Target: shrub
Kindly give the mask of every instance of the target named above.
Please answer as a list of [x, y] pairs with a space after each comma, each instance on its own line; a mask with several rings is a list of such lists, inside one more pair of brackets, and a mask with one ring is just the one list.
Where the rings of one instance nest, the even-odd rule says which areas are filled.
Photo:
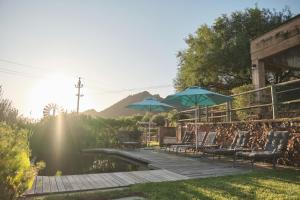
[[128, 131], [130, 137], [139, 137], [140, 132], [137, 131], [136, 120], [141, 119], [141, 117], [126, 117], [115, 119], [93, 118], [85, 115], [71, 114], [63, 114], [53, 117], [46, 117], [39, 122], [32, 125], [32, 135], [30, 138], [30, 146], [32, 150], [32, 155], [36, 157], [39, 160], [44, 160], [48, 168], [41, 172], [42, 173], [54, 175], [59, 169], [64, 174], [65, 171], [70, 171], [74, 165], [76, 165], [81, 162], [78, 158], [82, 149], [91, 148], [112, 148], [118, 146], [117, 136], [118, 132], [124, 130]]
[[150, 120], [152, 115], [154, 114], [147, 112], [143, 117], [141, 121], [145, 122], [149, 122], [149, 120]]
[[28, 188], [32, 185], [34, 177], [36, 173], [37, 168], [31, 165], [29, 160], [30, 152], [28, 146], [28, 131], [24, 129], [13, 128], [5, 123], [0, 123], [0, 199], [14, 199], [24, 192]]
[[4, 121], [9, 124], [12, 124], [17, 122], [17, 120], [18, 110], [16, 109], [12, 106], [12, 102], [8, 99], [4, 99], [3, 96], [2, 88], [0, 85], [0, 121]]
[[156, 123], [157, 126], [164, 126], [165, 124], [165, 120], [166, 122], [165, 118], [167, 118], [162, 114], [156, 114], [155, 116], [154, 114], [151, 120], [152, 122]]

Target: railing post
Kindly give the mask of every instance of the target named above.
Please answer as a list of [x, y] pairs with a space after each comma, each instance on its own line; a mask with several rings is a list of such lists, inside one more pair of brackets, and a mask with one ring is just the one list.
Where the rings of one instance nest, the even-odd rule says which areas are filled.
[[231, 122], [232, 118], [231, 107], [232, 109], [232, 102], [231, 101], [227, 101], [227, 109], [226, 118], [227, 122]]
[[272, 113], [273, 119], [276, 119], [277, 117], [277, 97], [276, 90], [276, 86], [272, 84], [271, 86], [271, 90], [272, 106]]
[[209, 120], [208, 111], [208, 106], [206, 104], [206, 122], [210, 121]]

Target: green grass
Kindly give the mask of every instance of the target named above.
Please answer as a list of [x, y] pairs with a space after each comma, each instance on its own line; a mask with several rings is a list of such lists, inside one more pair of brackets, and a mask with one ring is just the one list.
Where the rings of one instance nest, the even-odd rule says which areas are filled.
[[270, 199], [274, 200], [281, 199], [286, 199], [293, 200], [300, 199], [300, 171], [292, 170], [266, 170], [262, 171], [256, 171], [241, 175], [228, 176], [222, 177], [217, 177], [184, 181], [157, 183], [140, 184], [132, 186], [127, 189], [119, 191], [81, 193], [56, 196], [41, 197], [35, 199], [52, 200], [101, 200], [121, 197], [134, 195], [146, 197], [148, 199], [166, 199], [177, 200], [204, 199], [208, 200], [215, 199], [221, 200], [230, 199], [244, 199], [248, 200], [255, 199]]

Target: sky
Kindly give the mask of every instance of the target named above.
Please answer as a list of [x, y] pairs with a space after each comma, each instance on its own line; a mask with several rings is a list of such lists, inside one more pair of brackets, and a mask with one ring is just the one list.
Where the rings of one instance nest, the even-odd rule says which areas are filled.
[[76, 90], [75, 85], [79, 77], [82, 77], [83, 86], [82, 91], [83, 96], [80, 100], [80, 112], [89, 109], [102, 110], [130, 95], [147, 90], [154, 94], [159, 94], [163, 97], [174, 92], [173, 81], [176, 76], [178, 65], [177, 52], [186, 48], [184, 40], [189, 34], [194, 33], [199, 26], [203, 24], [213, 25], [214, 19], [223, 14], [229, 14], [234, 11], [240, 10], [258, 5], [258, 7], [280, 10], [288, 5], [294, 15], [300, 13], [300, 0], [257, 0], [253, 1], [223, 0], [96, 0], [0, 0], [0, 84], [2, 88], [4, 97], [12, 100], [13, 104], [23, 116], [37, 118], [42, 117], [43, 108], [49, 103], [56, 103], [68, 111], [74, 111], [76, 107]]

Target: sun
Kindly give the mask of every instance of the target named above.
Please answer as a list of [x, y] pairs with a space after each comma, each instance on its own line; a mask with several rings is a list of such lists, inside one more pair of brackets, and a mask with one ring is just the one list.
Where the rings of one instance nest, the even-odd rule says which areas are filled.
[[42, 117], [43, 109], [47, 104], [51, 103], [55, 103], [62, 107], [66, 110], [71, 111], [75, 109], [76, 102], [75, 93], [76, 95], [76, 90], [74, 86], [77, 79], [66, 76], [62, 74], [54, 74], [47, 77], [36, 82], [36, 83], [32, 88], [30, 92], [28, 105], [30, 106], [31, 113], [31, 117], [38, 118]]

